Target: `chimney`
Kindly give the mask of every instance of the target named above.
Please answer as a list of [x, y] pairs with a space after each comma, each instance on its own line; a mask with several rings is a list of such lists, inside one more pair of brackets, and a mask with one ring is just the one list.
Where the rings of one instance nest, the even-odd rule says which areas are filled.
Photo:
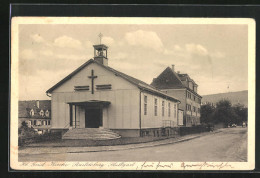
[[39, 100], [36, 101], [37, 108], [39, 108]]
[[175, 65], [172, 65], [172, 70], [174, 73], [174, 69]]

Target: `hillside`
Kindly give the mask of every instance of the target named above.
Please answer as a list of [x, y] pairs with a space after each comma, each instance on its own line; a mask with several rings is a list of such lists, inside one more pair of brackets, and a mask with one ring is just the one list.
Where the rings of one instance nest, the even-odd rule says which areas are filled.
[[215, 103], [222, 99], [229, 99], [233, 105], [239, 103], [245, 105], [247, 108], [248, 104], [248, 91], [246, 90], [244, 91], [233, 92], [223, 93], [207, 95], [202, 96], [202, 104], [206, 102]]

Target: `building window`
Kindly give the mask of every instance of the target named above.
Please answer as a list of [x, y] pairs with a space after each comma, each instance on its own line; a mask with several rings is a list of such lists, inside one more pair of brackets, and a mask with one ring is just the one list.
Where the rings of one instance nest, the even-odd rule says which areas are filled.
[[164, 116], [164, 111], [165, 105], [165, 101], [162, 101], [162, 116]]
[[42, 109], [39, 114], [41, 114], [39, 115], [43, 117], [44, 115], [44, 111]]
[[200, 108], [198, 108], [198, 113], [200, 113]]
[[194, 96], [194, 102], [196, 99], [195, 94]]
[[157, 116], [157, 99], [155, 97], [154, 102], [154, 115]]
[[27, 121], [27, 126], [31, 126], [31, 121]]
[[197, 107], [193, 106], [193, 112], [196, 112], [196, 108]]
[[171, 106], [169, 102], [168, 104], [168, 117], [170, 117], [171, 110]]
[[175, 103], [174, 106], [174, 116], [176, 119], [177, 115], [177, 109], [175, 108], [177, 108]]
[[187, 111], [191, 111], [191, 105], [187, 104], [186, 105], [186, 109]]
[[147, 96], [144, 96], [144, 115], [147, 115]]
[[45, 115], [47, 117], [49, 117], [49, 112], [50, 111], [46, 110]]

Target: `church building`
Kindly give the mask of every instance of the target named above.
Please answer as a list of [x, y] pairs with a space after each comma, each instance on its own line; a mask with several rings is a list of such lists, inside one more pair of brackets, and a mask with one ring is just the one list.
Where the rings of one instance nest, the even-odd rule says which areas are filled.
[[[83, 139], [87, 137], [83, 133], [89, 133], [91, 129], [97, 131], [104, 133], [116, 133], [118, 137], [136, 137], [148, 135], [153, 136], [169, 135], [174, 134], [178, 121], [178, 110], [180, 101], [172, 96], [169, 95], [142, 81], [118, 71], [108, 66], [108, 60], [107, 53], [108, 47], [103, 44], [94, 45], [94, 58], [87, 61], [82, 65], [47, 91], [46, 94], [51, 97], [52, 123], [52, 130], [61, 130], [66, 131], [63, 138], [74, 139], [78, 138]], [[109, 138], [112, 138], [111, 134]], [[83, 135], [81, 138], [79, 135]]]

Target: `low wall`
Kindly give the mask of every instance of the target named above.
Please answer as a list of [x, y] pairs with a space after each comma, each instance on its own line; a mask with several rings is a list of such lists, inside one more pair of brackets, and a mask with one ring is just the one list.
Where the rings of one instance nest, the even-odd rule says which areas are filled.
[[119, 134], [120, 136], [125, 137], [139, 137], [140, 135], [140, 130], [138, 129], [109, 129], [112, 130], [114, 132]]
[[180, 127], [180, 134], [181, 136], [191, 134], [193, 134], [205, 132], [209, 132], [211, 130], [210, 127], [205, 126], [201, 125], [197, 125], [199, 126], [185, 127]]

